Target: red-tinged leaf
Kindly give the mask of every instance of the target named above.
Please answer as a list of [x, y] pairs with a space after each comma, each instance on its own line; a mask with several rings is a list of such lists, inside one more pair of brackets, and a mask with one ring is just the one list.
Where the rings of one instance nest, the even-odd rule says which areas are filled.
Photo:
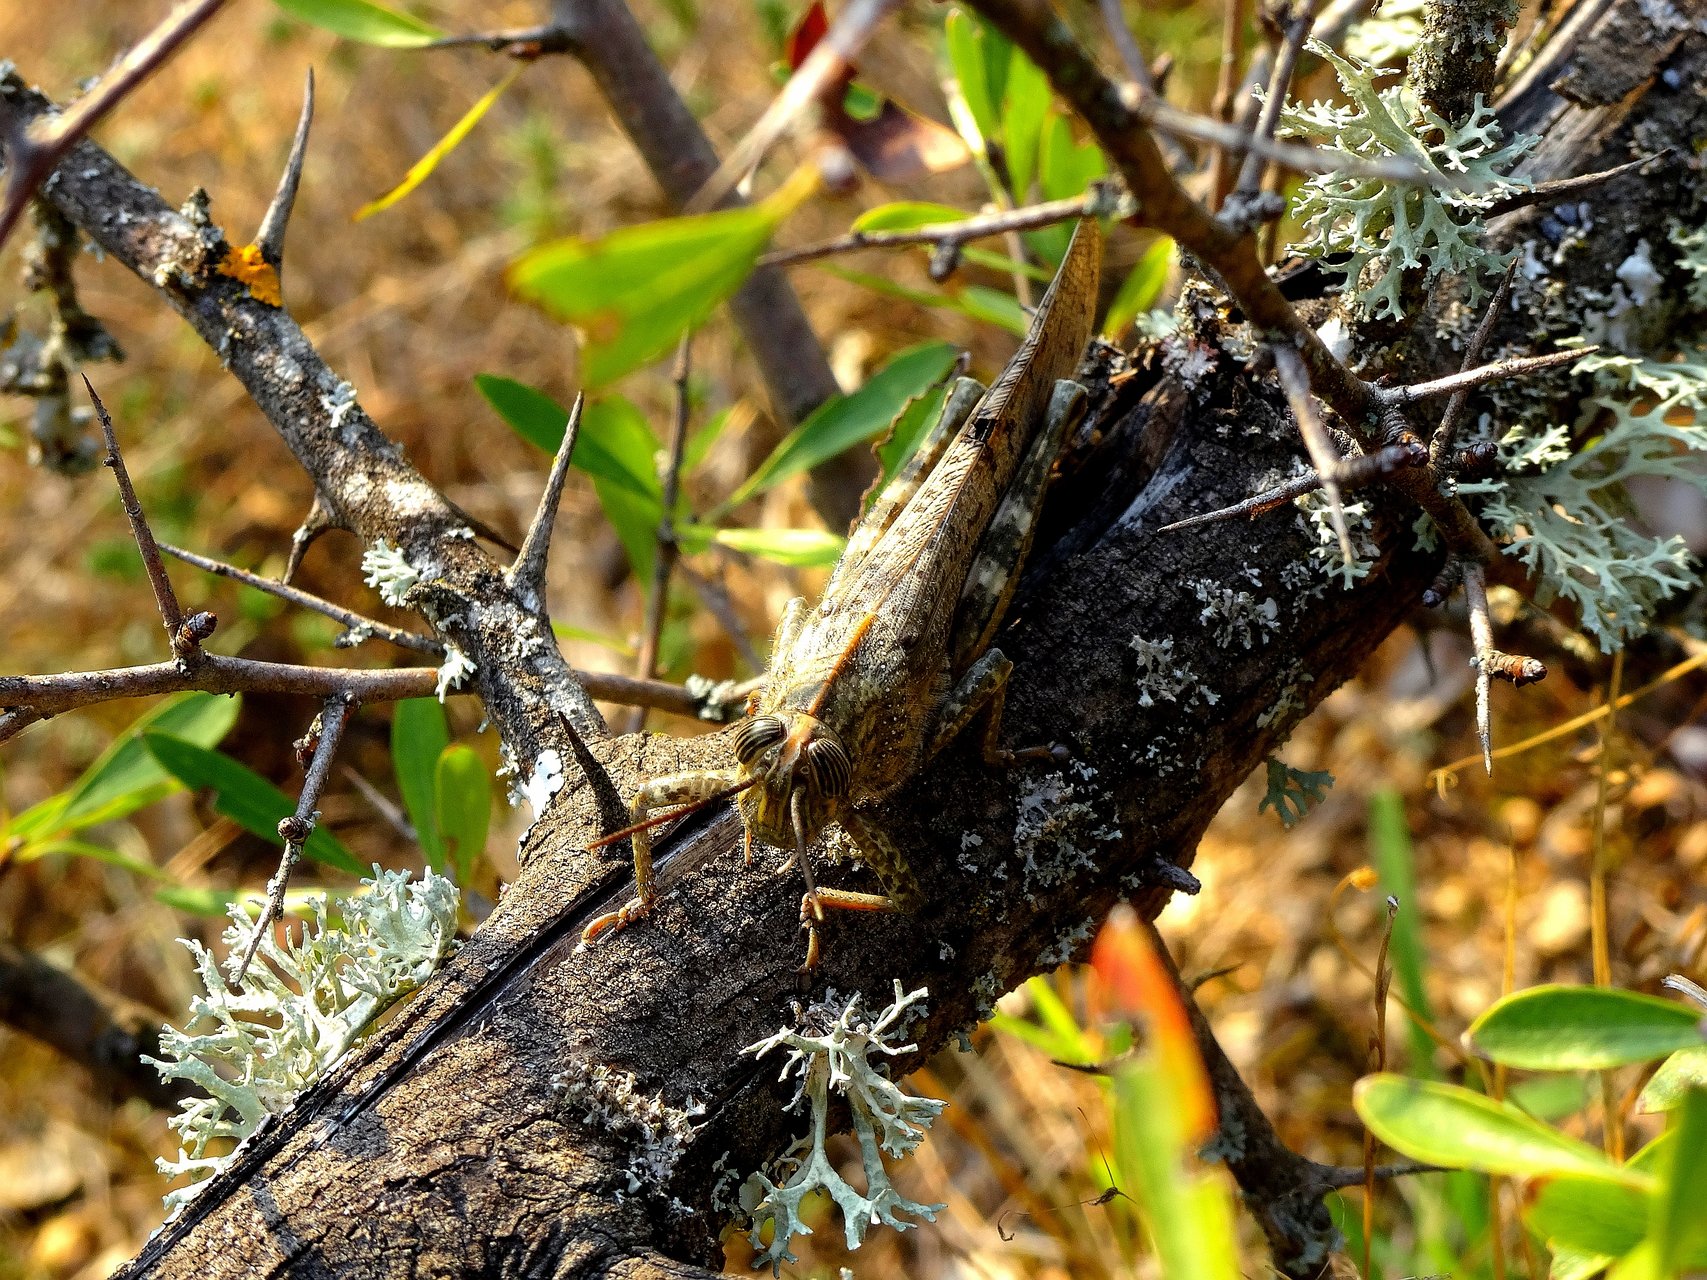
[[1093, 1010], [1099, 1003], [1119, 1017], [1144, 1020], [1145, 1029], [1181, 1113], [1180, 1130], [1194, 1143], [1208, 1140], [1218, 1124], [1213, 1097], [1187, 1013], [1170, 974], [1146, 930], [1132, 910], [1123, 906], [1111, 913], [1093, 945], [1090, 965], [1099, 982], [1093, 990]]
[[821, 0], [815, 0], [802, 15], [787, 37], [785, 57], [790, 70], [798, 70], [812, 50], [826, 34], [829, 26], [826, 9]]

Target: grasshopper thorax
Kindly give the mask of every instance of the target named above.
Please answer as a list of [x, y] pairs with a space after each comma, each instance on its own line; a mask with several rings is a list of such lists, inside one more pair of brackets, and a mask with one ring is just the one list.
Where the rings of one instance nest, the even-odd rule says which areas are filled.
[[846, 751], [834, 731], [810, 714], [787, 711], [777, 714], [759, 714], [746, 719], [737, 730], [732, 745], [744, 780], [753, 779], [755, 784], [742, 793], [739, 802], [745, 824], [752, 835], [772, 845], [791, 849], [803, 841], [809, 843], [832, 817], [836, 805], [849, 789], [853, 769]]

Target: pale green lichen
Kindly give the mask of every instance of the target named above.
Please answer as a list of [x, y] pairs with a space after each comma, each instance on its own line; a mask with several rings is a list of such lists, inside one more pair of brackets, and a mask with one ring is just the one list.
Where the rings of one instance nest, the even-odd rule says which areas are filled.
[[1369, 507], [1365, 501], [1341, 502], [1353, 555], [1349, 561], [1345, 559], [1333, 518], [1332, 504], [1323, 490], [1317, 490], [1293, 500], [1303, 514], [1315, 538], [1315, 544], [1310, 549], [1310, 557], [1321, 573], [1331, 581], [1337, 578], [1341, 587], [1348, 590], [1369, 574], [1380, 554], [1380, 548], [1375, 538]]
[[394, 607], [406, 607], [408, 593], [420, 580], [421, 575], [409, 562], [401, 549], [393, 546], [382, 537], [363, 555], [361, 566], [366, 584], [376, 588], [385, 603]]
[[[207, 994], [193, 998], [185, 1031], [165, 1027], [160, 1042], [163, 1059], [145, 1058], [165, 1080], [186, 1079], [206, 1095], [186, 1100], [169, 1123], [184, 1142], [177, 1158], [157, 1160], [158, 1169], [172, 1178], [188, 1175], [193, 1182], [166, 1195], [165, 1204], [172, 1218], [231, 1160], [230, 1152], [209, 1155], [209, 1145], [240, 1142], [322, 1077], [355, 1044], [378, 1015], [434, 972], [455, 938], [459, 895], [454, 883], [429, 871], [423, 880], [413, 882], [407, 872], [383, 872], [376, 866], [366, 891], [329, 902], [323, 897], [310, 899], [311, 920], [303, 926], [301, 939], [281, 946], [268, 930], [236, 993], [228, 985], [211, 953], [197, 941], [185, 940]], [[241, 906], [233, 903], [224, 936], [234, 970], [253, 926]]]
[[1293, 828], [1312, 809], [1324, 799], [1335, 780], [1331, 772], [1317, 772], [1294, 769], [1273, 756], [1265, 758], [1266, 774], [1266, 793], [1259, 803], [1259, 813], [1272, 808], [1287, 829]]
[[1553, 423], [1537, 431], [1516, 427], [1498, 441], [1505, 474], [1498, 480], [1460, 486], [1461, 493], [1486, 495], [1481, 514], [1497, 536], [1510, 540], [1506, 550], [1537, 576], [1539, 604], [1562, 596], [1576, 608], [1583, 628], [1609, 653], [1646, 630], [1659, 603], [1700, 583], [1699, 567], [1680, 536], [1659, 537], [1644, 533], [1634, 524], [1626, 483], [1645, 478], [1680, 480], [1707, 491], [1707, 356], [1697, 349], [1672, 363], [1596, 352], [1574, 366], [1576, 373], [1593, 373], [1604, 392], [1586, 402], [1589, 414], [1610, 413], [1611, 425], [1573, 452], [1571, 430]]
[[1281, 113], [1281, 134], [1319, 139], [1325, 151], [1365, 160], [1396, 158], [1411, 162], [1429, 176], [1429, 183], [1396, 184], [1342, 172], [1319, 173], [1304, 182], [1293, 208], [1308, 236], [1292, 250], [1316, 257], [1350, 255], [1342, 264], [1324, 264], [1345, 276], [1359, 310], [1373, 317], [1401, 318], [1400, 287], [1403, 271], [1420, 268], [1425, 285], [1444, 273], [1466, 277], [1472, 305], [1487, 291], [1481, 277], [1509, 260], [1483, 247], [1481, 214], [1497, 197], [1521, 186], [1505, 175], [1537, 140], [1523, 135], [1504, 142], [1495, 114], [1478, 96], [1467, 119], [1453, 125], [1430, 110], [1403, 83], [1377, 89], [1372, 80], [1382, 72], [1313, 40], [1306, 47], [1332, 64], [1351, 106], [1288, 104]]
[[[906, 1094], [869, 1059], [873, 1052], [893, 1057], [916, 1048], [903, 1040], [906, 1024], [922, 1014], [924, 987], [907, 994], [896, 980], [893, 1002], [874, 1017], [864, 1014], [858, 992], [838, 1009], [833, 992], [800, 1015], [801, 1028], [786, 1028], [744, 1050], [758, 1058], [779, 1047], [789, 1050], [781, 1078], [798, 1077], [801, 1082], [790, 1106], [811, 1105], [811, 1130], [782, 1161], [793, 1169], [780, 1184], [759, 1171], [740, 1190], [758, 1266], [769, 1264], [777, 1274], [782, 1263], [797, 1260], [788, 1246], [795, 1235], [812, 1234], [802, 1215], [802, 1203], [817, 1190], [827, 1193], [843, 1214], [847, 1249], [859, 1248], [869, 1227], [882, 1223], [903, 1231], [914, 1224], [901, 1215], [932, 1221], [944, 1206], [919, 1203], [902, 1196], [891, 1183], [881, 1153], [899, 1158], [913, 1151], [946, 1102]], [[825, 1148], [831, 1092], [845, 1095], [865, 1168], [866, 1190], [863, 1194], [840, 1176]], [[772, 1228], [770, 1244], [763, 1243], [764, 1227]]]
[[1679, 253], [1679, 266], [1693, 276], [1686, 295], [1689, 306], [1707, 309], [1707, 225], [1690, 229], [1679, 222], [1673, 227], [1669, 239]]

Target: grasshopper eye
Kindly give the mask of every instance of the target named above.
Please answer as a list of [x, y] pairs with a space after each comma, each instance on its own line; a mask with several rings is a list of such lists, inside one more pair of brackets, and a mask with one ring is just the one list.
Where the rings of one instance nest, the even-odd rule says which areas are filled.
[[734, 754], [742, 765], [751, 765], [764, 750], [785, 736], [785, 730], [781, 720], [773, 716], [760, 716], [747, 719], [736, 732], [733, 745]]
[[851, 781], [851, 764], [844, 750], [838, 742], [829, 738], [816, 738], [806, 747], [806, 758], [810, 779], [820, 794], [827, 797], [837, 797], [846, 793]]

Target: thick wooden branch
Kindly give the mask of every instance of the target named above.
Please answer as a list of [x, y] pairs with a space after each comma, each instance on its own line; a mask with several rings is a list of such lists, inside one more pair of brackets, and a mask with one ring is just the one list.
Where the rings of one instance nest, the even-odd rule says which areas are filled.
[[[1368, 577], [1344, 591], [1310, 555], [1318, 540], [1293, 511], [1164, 535], [1162, 525], [1257, 494], [1294, 468], [1298, 449], [1282, 395], [1246, 368], [1251, 336], [1204, 304], [1179, 333], [1112, 384], [1106, 351], [1087, 370], [1102, 447], [1059, 485], [1039, 536], [1045, 546], [999, 645], [1015, 661], [1006, 733], [1013, 742], [1064, 742], [1073, 762], [991, 775], [965, 743], [874, 814], [920, 874], [928, 904], [919, 915], [836, 920], [810, 994], [797, 996], [799, 880], [774, 873], [777, 850], [745, 867], [732, 814], [708, 810], [660, 844], [664, 895], [654, 916], [589, 949], [577, 944], [582, 927], [629, 895], [627, 849], [583, 850], [622, 822], [638, 778], [729, 758], [727, 735], [685, 741], [639, 736], [566, 743], [570, 780], [526, 837], [523, 873], [479, 932], [374, 1041], [263, 1133], [124, 1274], [159, 1276], [296, 1275], [699, 1276], [721, 1260], [714, 1195], [784, 1149], [803, 1121], [782, 1108], [790, 1091], [740, 1050], [790, 1019], [789, 1001], [834, 989], [885, 998], [895, 979], [931, 990], [929, 1017], [911, 1031], [928, 1055], [986, 1016], [998, 994], [1070, 953], [1118, 898], [1154, 914], [1218, 806], [1304, 714], [1357, 669], [1429, 585], [1439, 564], [1414, 548], [1410, 509], [1384, 510], [1375, 533], [1384, 551]], [[1536, 87], [1512, 102], [1513, 124], [1548, 132], [1530, 176], [1564, 177], [1707, 134], [1707, 103], [1684, 88], [1707, 80], [1707, 35], [1653, 31], [1638, 0], [1578, 28], [1576, 51], [1548, 51], [1554, 80], [1585, 85], [1640, 64], [1647, 72], [1614, 95], [1584, 92], [1571, 102]], [[1681, 168], [1623, 177], [1605, 191], [1615, 232], [1574, 259], [1564, 297], [1525, 301], [1548, 324], [1586, 316], [1639, 236], [1657, 245], [1674, 215], [1702, 207], [1701, 174]], [[1443, 307], [1366, 373], [1414, 381], [1451, 374], [1462, 360]], [[323, 455], [316, 434], [293, 428], [285, 435], [349, 503], [350, 470]], [[101, 226], [100, 188], [62, 201], [76, 221]], [[871, 888], [866, 874], [848, 864], [823, 870], [825, 883]], [[366, 527], [400, 534], [417, 509], [407, 504]], [[1233, 1151], [1250, 1195], [1268, 1166]], [[670, 1137], [647, 1111], [653, 1097], [682, 1122]], [[1500, 229], [1506, 244], [1538, 234], [1517, 214]], [[1575, 388], [1563, 376], [1548, 391], [1564, 413]], [[1527, 339], [1534, 317], [1517, 314], [1508, 340]], [[375, 493], [373, 504], [413, 497], [407, 489]], [[292, 400], [321, 433], [326, 421]]]

